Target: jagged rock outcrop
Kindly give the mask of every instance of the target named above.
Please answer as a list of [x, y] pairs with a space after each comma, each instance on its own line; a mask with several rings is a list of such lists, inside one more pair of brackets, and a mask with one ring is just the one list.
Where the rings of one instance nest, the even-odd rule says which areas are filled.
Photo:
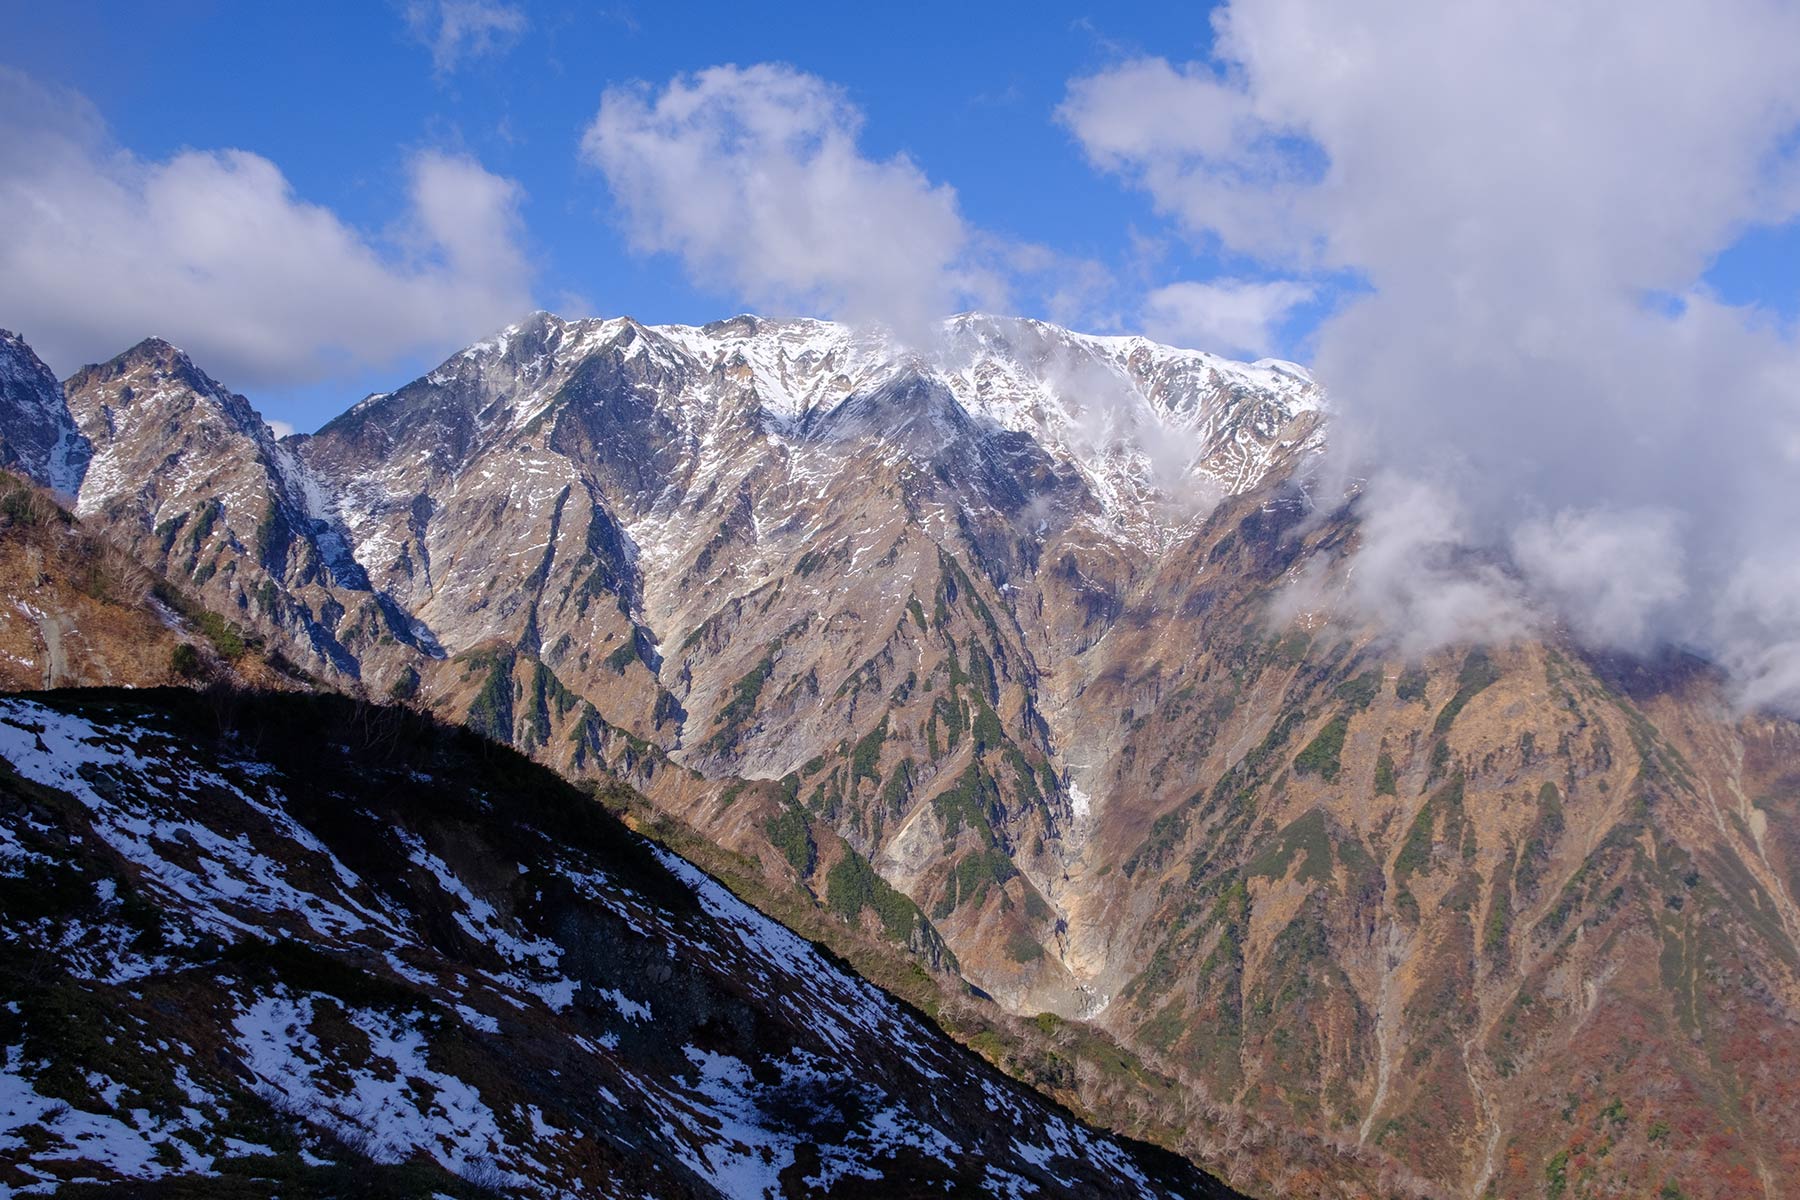
[[82, 368], [65, 385], [69, 412], [94, 451], [80, 484], [76, 513], [105, 527], [154, 569], [195, 592], [209, 608], [276, 636], [308, 668], [355, 680], [371, 664], [435, 650], [401, 609], [373, 590], [314, 481], [248, 402], [201, 372], [181, 350], [151, 338], [104, 364]]
[[79, 485], [92, 450], [71, 419], [60, 384], [51, 369], [40, 360], [20, 335], [0, 328], [0, 468], [15, 471], [40, 484], [72, 498]]

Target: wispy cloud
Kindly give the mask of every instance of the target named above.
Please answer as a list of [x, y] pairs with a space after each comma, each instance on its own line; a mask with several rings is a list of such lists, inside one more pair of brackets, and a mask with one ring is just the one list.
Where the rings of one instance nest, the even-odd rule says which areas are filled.
[[431, 52], [435, 72], [442, 76], [452, 73], [467, 60], [503, 52], [514, 44], [527, 28], [526, 14], [519, 5], [493, 0], [408, 0], [404, 11], [409, 34]]
[[1153, 289], [1145, 298], [1143, 320], [1146, 332], [1160, 342], [1257, 359], [1272, 354], [1279, 341], [1279, 328], [1296, 307], [1312, 299], [1317, 291], [1311, 284], [1284, 280], [1263, 281], [1225, 279], [1206, 282], [1178, 282]]

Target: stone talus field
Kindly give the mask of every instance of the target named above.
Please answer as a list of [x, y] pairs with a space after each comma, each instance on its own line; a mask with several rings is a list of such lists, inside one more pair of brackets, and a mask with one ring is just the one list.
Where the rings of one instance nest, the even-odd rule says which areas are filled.
[[1355, 503], [1320, 509], [1305, 474], [1330, 432], [1324, 397], [1303, 372], [984, 316], [955, 317], [928, 358], [827, 323], [739, 318], [698, 329], [535, 316], [394, 392], [369, 397], [314, 435], [276, 440], [251, 409], [170, 347], [150, 342], [66, 382], [74, 428], [93, 450], [75, 500], [82, 517], [327, 685], [403, 700], [506, 741], [573, 779], [622, 778], [716, 846], [757, 859], [770, 886], [804, 890], [841, 921], [1036, 1022], [1053, 1048], [1090, 1029], [1135, 1063], [1099, 1081], [1097, 1059], [1022, 1055], [1009, 1065], [1072, 1102], [1108, 1096], [1104, 1120], [1204, 1156], [1254, 1191], [1301, 1195], [1785, 1195], [1800, 1174], [1800, 728], [1780, 716], [1735, 713], [1705, 663], [1606, 661], [1553, 638], [1404, 659], [1356, 620], [1271, 606], [1297, 571], [1339, 581], [1358, 537]]

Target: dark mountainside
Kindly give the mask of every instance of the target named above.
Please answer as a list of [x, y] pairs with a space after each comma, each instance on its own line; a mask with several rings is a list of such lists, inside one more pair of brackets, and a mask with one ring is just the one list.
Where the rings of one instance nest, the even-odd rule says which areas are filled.
[[19, 335], [0, 328], [0, 468], [21, 473], [72, 498], [82, 480], [92, 448], [76, 428], [66, 404], [62, 385]]
[[[163, 643], [195, 646], [192, 677], [228, 674], [398, 700], [511, 745], [572, 781], [637, 788], [629, 816], [789, 925], [830, 945], [1005, 1071], [1107, 1126], [1181, 1150], [1254, 1195], [1784, 1197], [1800, 1168], [1800, 726], [1778, 715], [1738, 712], [1706, 663], [1599, 660], [1557, 635], [1404, 658], [1379, 628], [1278, 603], [1301, 573], [1331, 596], [1360, 538], [1356, 498], [1318, 512], [1306, 475], [1331, 433], [1323, 396], [1303, 371], [973, 314], [952, 319], [930, 361], [837, 325], [743, 317], [696, 329], [535, 315], [393, 392], [370, 396], [314, 435], [276, 439], [250, 406], [165, 343], [150, 341], [66, 381], [67, 422], [92, 450], [74, 493], [80, 533], [121, 547], [194, 614]], [[0, 620], [17, 682], [168, 682], [156, 654], [97, 653], [47, 674], [52, 644], [110, 648], [88, 581], [44, 568], [47, 525], [11, 557], [24, 590]]]
[[169, 690], [67, 690], [0, 698], [0, 1045], [6, 1046], [0, 1184], [21, 1194], [172, 1196], [909, 1196], [918, 1195], [1220, 1197], [1232, 1196], [1172, 1154], [1096, 1134], [992, 1069], [816, 948], [750, 909], [698, 870], [626, 829], [601, 803], [509, 750], [417, 714], [333, 697]]

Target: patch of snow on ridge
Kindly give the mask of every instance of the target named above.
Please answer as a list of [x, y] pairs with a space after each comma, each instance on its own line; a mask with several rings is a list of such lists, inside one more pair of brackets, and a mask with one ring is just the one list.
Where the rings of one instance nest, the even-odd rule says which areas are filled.
[[560, 964], [561, 950], [555, 943], [541, 938], [519, 937], [505, 927], [492, 905], [474, 894], [441, 858], [430, 852], [418, 836], [407, 830], [396, 827], [393, 834], [408, 847], [410, 861], [426, 870], [436, 879], [441, 889], [459, 901], [460, 909], [454, 915], [457, 924], [473, 939], [491, 946], [504, 958], [515, 963], [529, 963], [548, 969], [555, 969]]
[[[155, 735], [146, 730], [107, 729], [28, 700], [0, 699], [0, 753], [24, 779], [71, 794], [90, 811], [95, 832], [124, 858], [143, 869], [145, 880], [191, 904], [195, 919], [226, 940], [268, 936], [261, 915], [302, 922], [323, 939], [336, 940], [358, 934], [392, 937], [394, 916], [372, 910], [347, 893], [362, 881], [276, 805], [262, 802], [231, 778], [166, 758], [137, 753]], [[270, 824], [273, 833], [313, 857], [342, 885], [332, 900], [288, 880], [291, 866], [258, 850], [244, 833], [230, 839], [203, 822], [153, 802], [128, 786], [97, 790], [93, 779], [128, 780], [154, 778], [173, 795], [194, 795], [212, 791], [230, 793]]]
[[[142, 1181], [211, 1167], [213, 1159], [174, 1134], [203, 1132], [182, 1123], [153, 1119], [143, 1109], [129, 1115], [131, 1120], [91, 1110], [95, 1107], [112, 1107], [105, 1096], [119, 1087], [106, 1080], [81, 1108], [39, 1092], [27, 1073], [49, 1067], [50, 1063], [27, 1064], [19, 1046], [0, 1047], [0, 1159], [45, 1178], [45, 1182], [6, 1190], [4, 1195], [51, 1194], [60, 1189], [63, 1179], [21, 1164], [34, 1160], [66, 1166], [72, 1159]], [[21, 1134], [31, 1129], [31, 1141]]]
[[528, 364], [513, 364], [505, 381], [510, 429], [522, 428], [553, 404], [560, 386], [586, 358], [631, 337], [625, 358], [648, 353], [683, 382], [662, 402], [685, 436], [704, 442], [722, 407], [748, 388], [779, 440], [798, 441], [841, 403], [909, 373], [943, 384], [966, 412], [998, 429], [1030, 435], [1047, 452], [1081, 471], [1105, 511], [1126, 522], [1186, 520], [1191, 511], [1143, 517], [1146, 499], [1177, 492], [1194, 508], [1192, 491], [1235, 493], [1257, 485], [1283, 453], [1307, 448], [1284, 432], [1300, 416], [1324, 411], [1324, 394], [1303, 366], [1275, 359], [1239, 362], [1205, 352], [1161, 345], [1140, 336], [1082, 334], [1034, 320], [968, 313], [944, 321], [936, 345], [909, 349], [881, 331], [804, 318], [774, 320], [745, 315], [703, 326], [640, 326], [626, 318], [566, 322], [544, 313], [464, 352], [426, 378], [445, 383], [462, 370], [495, 372], [511, 341], [530, 331], [544, 339], [545, 352]]
[[770, 967], [807, 986], [808, 995], [795, 997], [789, 988], [776, 989], [782, 1002], [822, 1040], [844, 1052], [856, 1044], [850, 1027], [860, 1028], [881, 1044], [898, 1046], [912, 1053], [914, 1066], [930, 1080], [944, 1079], [912, 1019], [887, 995], [860, 978], [846, 975], [830, 966], [810, 943], [740, 900], [712, 878], [669, 851], [653, 846], [656, 858], [694, 892], [703, 907], [738, 939], [746, 968], [766, 982], [777, 982]]
[[[350, 1007], [330, 997], [296, 996], [279, 986], [272, 994], [260, 996], [236, 1014], [231, 1025], [248, 1071], [269, 1091], [310, 1123], [366, 1140], [377, 1162], [401, 1162], [422, 1152], [456, 1173], [484, 1163], [503, 1173], [511, 1186], [528, 1186], [532, 1181], [505, 1166], [520, 1153], [509, 1145], [491, 1109], [471, 1084], [428, 1065], [426, 1040], [418, 1027], [421, 1016], [405, 1017]], [[313, 1027], [317, 1002], [343, 1008], [343, 1019], [367, 1037], [368, 1052], [362, 1069], [348, 1070], [341, 1059], [327, 1055]]]
[[[842, 1179], [856, 1178], [878, 1181], [885, 1177], [879, 1162], [907, 1149], [955, 1168], [960, 1148], [944, 1132], [912, 1117], [881, 1089], [829, 1074], [829, 1065], [800, 1050], [757, 1071], [737, 1058], [688, 1045], [683, 1048], [692, 1082], [681, 1103], [670, 1103], [659, 1087], [646, 1088], [645, 1098], [661, 1113], [670, 1144], [686, 1163], [727, 1196], [772, 1199], [787, 1194], [781, 1177], [797, 1159], [797, 1148], [809, 1142], [818, 1156], [816, 1172], [805, 1180], [810, 1187], [829, 1188]], [[861, 1115], [840, 1144], [817, 1145], [804, 1124], [792, 1127], [779, 1115], [796, 1104]], [[831, 1094], [800, 1099], [826, 1088]]]
[[1092, 813], [1090, 796], [1077, 785], [1071, 781], [1067, 788], [1073, 820], [1078, 825], [1083, 825], [1090, 820]]

